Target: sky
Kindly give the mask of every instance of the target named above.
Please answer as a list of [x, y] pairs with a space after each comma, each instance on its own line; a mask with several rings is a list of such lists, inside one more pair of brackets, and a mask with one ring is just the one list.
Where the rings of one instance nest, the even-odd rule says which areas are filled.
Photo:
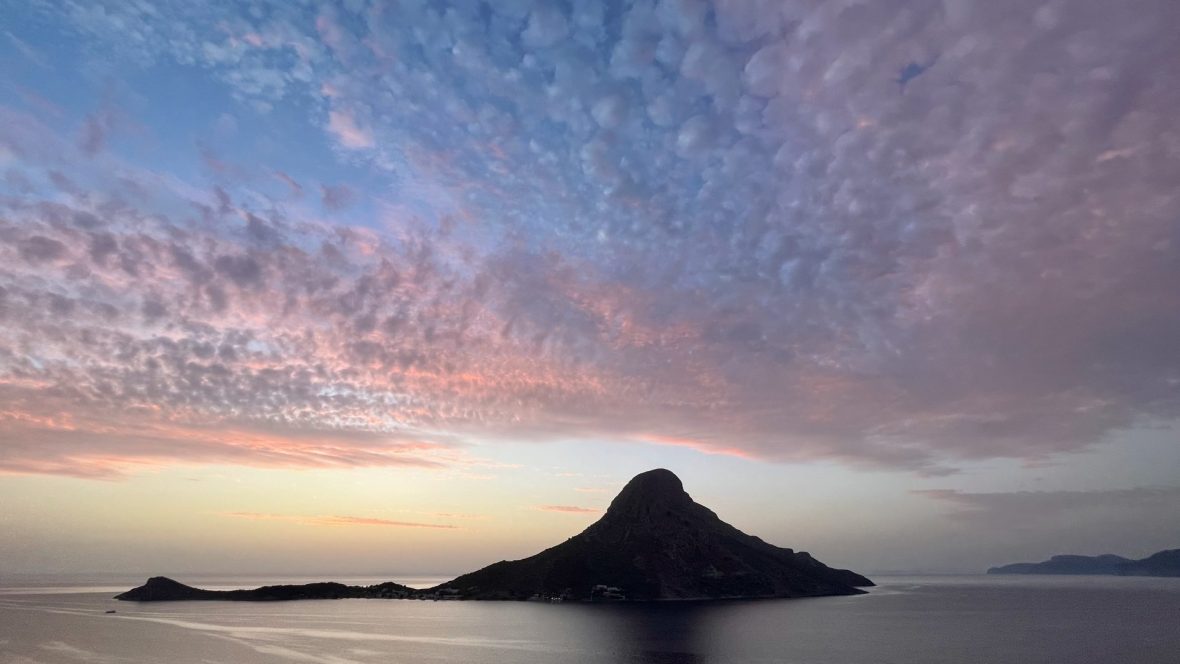
[[0, 411], [0, 576], [39, 573], [455, 574], [536, 552], [592, 524], [630, 476], [657, 466], [675, 471], [693, 497], [745, 531], [858, 571], [978, 572], [991, 565], [1064, 553], [1140, 555], [1180, 546], [1180, 47], [1180, 5], [1171, 0], [785, 0], [190, 2], [0, 0]]

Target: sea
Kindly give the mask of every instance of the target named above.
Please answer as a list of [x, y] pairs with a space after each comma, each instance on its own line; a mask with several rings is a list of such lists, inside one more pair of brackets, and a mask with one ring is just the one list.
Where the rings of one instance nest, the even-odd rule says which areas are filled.
[[[350, 599], [265, 603], [210, 602], [130, 603], [111, 599], [129, 585], [27, 583], [0, 587], [0, 664], [79, 663], [275, 664], [297, 662], [340, 664], [451, 662], [470, 664], [541, 663], [702, 664], [706, 663], [893, 664], [1099, 663], [1170, 664], [1180, 663], [1180, 579], [1037, 576], [875, 577], [879, 585], [864, 596], [805, 599], [634, 604], [607, 604]], [[215, 588], [250, 587], [276, 579], [206, 580], [198, 585]], [[380, 579], [344, 579], [347, 583], [372, 583]]]

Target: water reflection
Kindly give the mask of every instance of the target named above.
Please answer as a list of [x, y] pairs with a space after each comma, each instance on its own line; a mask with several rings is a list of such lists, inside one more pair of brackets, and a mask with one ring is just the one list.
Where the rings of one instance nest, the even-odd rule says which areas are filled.
[[575, 608], [587, 614], [586, 619], [577, 621], [591, 633], [584, 634], [583, 643], [601, 643], [601, 661], [622, 664], [705, 664], [714, 660], [707, 655], [712, 638], [709, 615], [721, 608], [716, 604], [678, 603], [672, 604], [629, 605], [595, 605]]

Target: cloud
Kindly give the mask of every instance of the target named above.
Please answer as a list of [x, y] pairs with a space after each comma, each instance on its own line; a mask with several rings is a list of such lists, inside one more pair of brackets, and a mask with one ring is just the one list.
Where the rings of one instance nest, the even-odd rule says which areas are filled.
[[602, 513], [601, 509], [564, 505], [541, 505], [537, 509], [544, 511], [563, 513], [580, 514], [593, 514]]
[[229, 281], [241, 287], [256, 285], [262, 281], [262, 267], [257, 259], [249, 255], [238, 255], [224, 254], [216, 257], [213, 263], [214, 270], [219, 274], [226, 277]]
[[353, 204], [356, 199], [356, 192], [351, 188], [346, 185], [338, 184], [336, 185], [325, 185], [321, 186], [321, 202], [324, 207], [333, 211], [339, 211], [345, 209]]
[[20, 256], [31, 263], [39, 263], [54, 260], [63, 256], [66, 252], [65, 245], [54, 239], [38, 235], [33, 235], [22, 240], [18, 246]]
[[372, 131], [359, 123], [352, 112], [343, 110], [331, 110], [329, 114], [328, 130], [337, 138], [344, 147], [355, 150], [371, 148], [375, 146], [375, 140]]
[[42, 69], [51, 69], [51, 66], [43, 54], [23, 40], [14, 35], [9, 31], [5, 31], [4, 36], [9, 42], [21, 55], [26, 60]]
[[293, 178], [287, 174], [281, 171], [275, 171], [274, 176], [289, 188], [291, 196], [298, 198], [303, 194], [303, 187]]
[[660, 445], [689, 448], [706, 454], [730, 456], [740, 458], [751, 459], [756, 457], [749, 452], [739, 447], [727, 446], [723, 444], [713, 444], [698, 440], [674, 436], [658, 434], [640, 434], [634, 437], [642, 442]]
[[[317, 133], [292, 140], [289, 163], [259, 163], [260, 179], [338, 183], [379, 208], [364, 228], [329, 225], [292, 200], [276, 203], [244, 178], [214, 196], [170, 177], [143, 175], [139, 198], [80, 157], [85, 152], [30, 115], [4, 109], [0, 143], [15, 162], [0, 207], [0, 269], [4, 402], [22, 427], [64, 414], [178, 412], [181, 419], [394, 435], [397, 440], [440, 431], [450, 440], [616, 440], [679, 445], [699, 451], [778, 461], [826, 461], [939, 475], [978, 458], [1044, 459], [1085, 449], [1130, 426], [1180, 419], [1180, 243], [1175, 76], [1167, 66], [1180, 52], [1165, 30], [1180, 9], [1167, 0], [1146, 0], [1136, 13], [1097, 3], [1061, 12], [1053, 2], [1020, 5], [790, 2], [624, 3], [605, 13], [593, 3], [474, 4], [443, 11], [430, 3], [339, 7], [312, 15], [279, 2], [252, 14], [221, 3], [140, 13], [132, 7], [49, 6], [40, 11], [78, 34], [85, 48], [166, 67], [195, 65], [236, 98], [305, 113]], [[345, 147], [328, 173], [302, 171], [304, 139]], [[899, 95], [896, 80], [906, 65], [938, 60]], [[40, 452], [37, 463], [70, 465], [71, 453]], [[329, 210], [342, 202], [325, 188], [319, 201]]]
[[87, 155], [93, 157], [105, 148], [116, 125], [116, 114], [112, 109], [104, 105], [104, 108], [90, 114], [85, 119], [79, 139], [79, 147]]
[[530, 13], [528, 24], [521, 36], [525, 43], [531, 47], [538, 48], [550, 47], [556, 44], [567, 34], [569, 29], [567, 20], [562, 9], [548, 4], [538, 4]]
[[264, 520], [287, 521], [302, 525], [325, 526], [368, 526], [410, 528], [445, 529], [457, 529], [455, 525], [408, 522], [368, 517], [346, 516], [305, 516], [247, 512], [226, 512], [221, 515], [232, 518], [251, 520]]
[[[0, 472], [19, 474], [52, 474], [91, 479], [120, 479], [131, 473], [178, 465], [224, 464], [274, 468], [409, 467], [428, 469], [470, 465], [475, 461], [448, 443], [359, 430], [334, 432], [287, 426], [239, 425], [225, 421], [214, 424], [194, 422], [179, 411], [163, 418], [145, 408], [137, 408], [118, 417], [100, 417], [67, 411], [59, 405], [43, 405], [0, 413], [0, 431], [9, 442], [0, 447]], [[21, 405], [23, 398], [13, 399], [13, 390], [4, 390], [10, 403]], [[71, 407], [77, 411], [95, 406], [75, 403]]]

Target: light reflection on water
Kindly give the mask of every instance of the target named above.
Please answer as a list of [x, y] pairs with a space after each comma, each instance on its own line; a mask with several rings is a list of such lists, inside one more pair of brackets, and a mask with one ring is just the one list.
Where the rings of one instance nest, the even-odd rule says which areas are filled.
[[743, 662], [791, 662], [825, 664], [856, 662], [1072, 662], [1173, 662], [1180, 649], [1180, 632], [1172, 628], [1180, 609], [1180, 579], [1127, 579], [1112, 577], [921, 577], [880, 579], [883, 585], [868, 596], [777, 601], [612, 605], [352, 600], [269, 603], [194, 602], [143, 604], [114, 602], [110, 592], [0, 596], [0, 662], [241, 662], [245, 664], [300, 661], [352, 664], [429, 661], [482, 663], [525, 662], [692, 664]]

